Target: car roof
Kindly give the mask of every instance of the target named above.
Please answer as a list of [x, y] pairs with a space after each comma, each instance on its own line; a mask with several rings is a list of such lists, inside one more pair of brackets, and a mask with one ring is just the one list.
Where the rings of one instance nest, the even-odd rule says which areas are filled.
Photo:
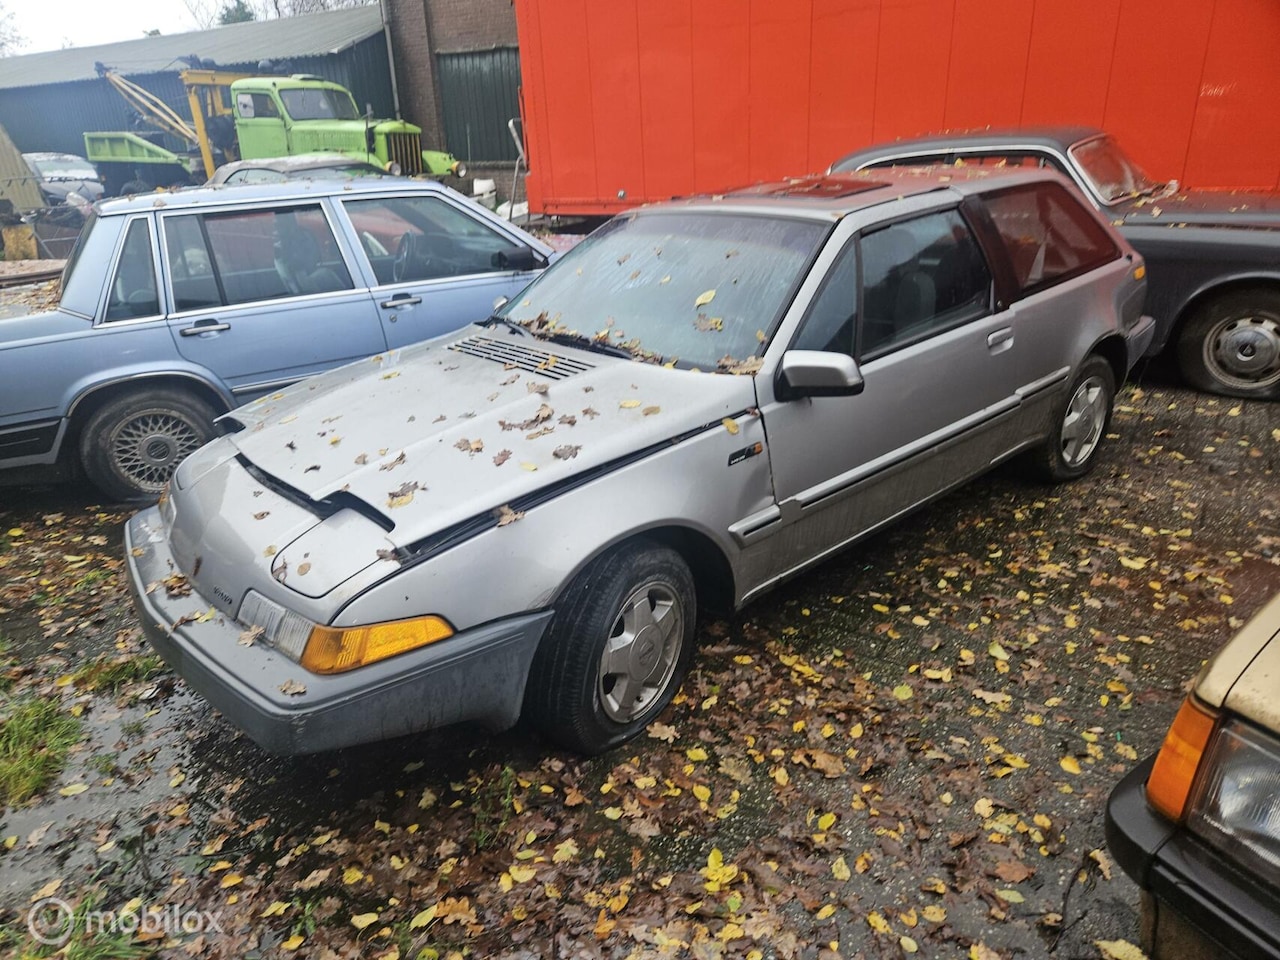
[[155, 192], [98, 202], [97, 207], [100, 215], [111, 216], [147, 211], [160, 207], [172, 209], [261, 201], [303, 200], [320, 196], [383, 193], [389, 190], [427, 194], [445, 194], [448, 189], [436, 181], [386, 177], [382, 178], [332, 180], [295, 179], [277, 183], [219, 185], [187, 188], [170, 192]]
[[56, 152], [31, 152], [21, 154], [25, 160], [32, 161], [55, 160], [75, 160], [87, 163], [89, 162], [82, 156], [73, 154]]
[[645, 206], [640, 213], [681, 210], [749, 213], [755, 215], [785, 215], [811, 219], [830, 220], [896, 200], [942, 191], [965, 195], [1036, 181], [1067, 182], [1053, 170], [1018, 168], [968, 167], [962, 168], [921, 166], [813, 175], [757, 184], [719, 194], [699, 196]]
[[1085, 126], [1047, 126], [1016, 128], [986, 128], [956, 131], [891, 141], [866, 147], [852, 152], [835, 161], [831, 168], [842, 167], [853, 168], [866, 161], [905, 152], [928, 152], [964, 147], [984, 147], [1007, 148], [1017, 145], [1050, 148], [1064, 153], [1073, 145], [1082, 141], [1105, 135], [1101, 129]]
[[244, 169], [267, 169], [280, 172], [329, 168], [334, 167], [351, 167], [360, 166], [383, 172], [381, 167], [367, 161], [336, 152], [317, 152], [289, 156], [235, 161], [219, 167], [215, 174], [225, 171], [229, 173]]

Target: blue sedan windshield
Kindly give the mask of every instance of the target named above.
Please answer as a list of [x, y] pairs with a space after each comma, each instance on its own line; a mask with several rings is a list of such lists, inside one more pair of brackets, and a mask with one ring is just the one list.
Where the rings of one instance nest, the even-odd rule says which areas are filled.
[[761, 351], [830, 227], [813, 221], [733, 213], [666, 211], [621, 216], [590, 236], [549, 269], [502, 312], [509, 319], [544, 332], [574, 334], [626, 350], [636, 356], [705, 370], [738, 368]]

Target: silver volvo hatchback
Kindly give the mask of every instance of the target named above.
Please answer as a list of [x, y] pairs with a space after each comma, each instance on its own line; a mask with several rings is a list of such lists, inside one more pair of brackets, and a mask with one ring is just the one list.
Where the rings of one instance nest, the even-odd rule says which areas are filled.
[[470, 720], [505, 729], [523, 715], [558, 744], [592, 754], [642, 732], [678, 690], [693, 654], [697, 613], [736, 609], [787, 578], [1017, 454], [1054, 482], [1082, 476], [1097, 460], [1116, 390], [1151, 339], [1142, 258], [1056, 174], [1044, 171], [909, 171], [807, 178], [641, 209], [615, 217], [480, 325], [325, 373], [225, 415], [223, 435], [185, 460], [160, 503], [128, 522], [126, 553], [136, 604], [151, 641], [181, 676], [269, 752], [310, 753]]

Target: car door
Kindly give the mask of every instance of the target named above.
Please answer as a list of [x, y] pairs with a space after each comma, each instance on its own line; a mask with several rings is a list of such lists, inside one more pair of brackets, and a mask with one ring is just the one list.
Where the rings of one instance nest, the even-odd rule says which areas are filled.
[[165, 270], [172, 306], [169, 324], [179, 352], [185, 359], [211, 370], [242, 401], [310, 375], [386, 349], [380, 325], [366, 291], [355, 284], [323, 203], [279, 204], [195, 213], [174, 213], [163, 217]]
[[982, 252], [960, 210], [952, 207], [867, 231], [844, 249], [806, 315], [789, 349], [846, 352], [857, 357], [865, 386], [858, 395], [768, 401], [763, 408], [779, 513], [770, 566], [778, 576], [888, 522], [987, 467], [1007, 446], [1018, 399], [1014, 343], [1004, 314], [994, 311], [993, 278]]
[[342, 199], [341, 204], [349, 222], [353, 246], [358, 244], [366, 262], [362, 264], [376, 304], [388, 345], [393, 348], [441, 335], [488, 316], [499, 299], [513, 297], [527, 285], [534, 273], [534, 260], [542, 261], [530, 248], [443, 195], [420, 193]]

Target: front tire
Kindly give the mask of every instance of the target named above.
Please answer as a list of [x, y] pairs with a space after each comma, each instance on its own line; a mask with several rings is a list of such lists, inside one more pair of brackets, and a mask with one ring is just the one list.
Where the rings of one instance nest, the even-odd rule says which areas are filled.
[[108, 402], [93, 414], [86, 423], [80, 437], [80, 458], [86, 475], [107, 497], [120, 502], [143, 502], [156, 499], [180, 461], [215, 436], [214, 411], [199, 398], [175, 390], [153, 389], [126, 394]]
[[1258, 399], [1280, 399], [1280, 291], [1264, 288], [1252, 288], [1227, 294], [1211, 300], [1190, 317], [1179, 333], [1176, 350], [1179, 369], [1188, 383], [1203, 391], [1228, 396]]
[[1065, 399], [1055, 412], [1052, 435], [1032, 453], [1032, 465], [1041, 479], [1056, 483], [1077, 479], [1092, 470], [1112, 416], [1115, 392], [1115, 376], [1110, 365], [1104, 358], [1095, 355], [1088, 358], [1082, 366]]
[[603, 555], [581, 572], [564, 592], [533, 661], [525, 693], [525, 717], [547, 737], [564, 747], [589, 755], [602, 752], [635, 737], [670, 703], [686, 674], [693, 652], [696, 615], [696, 595], [692, 576], [683, 558], [675, 551], [652, 542], [636, 541]]

